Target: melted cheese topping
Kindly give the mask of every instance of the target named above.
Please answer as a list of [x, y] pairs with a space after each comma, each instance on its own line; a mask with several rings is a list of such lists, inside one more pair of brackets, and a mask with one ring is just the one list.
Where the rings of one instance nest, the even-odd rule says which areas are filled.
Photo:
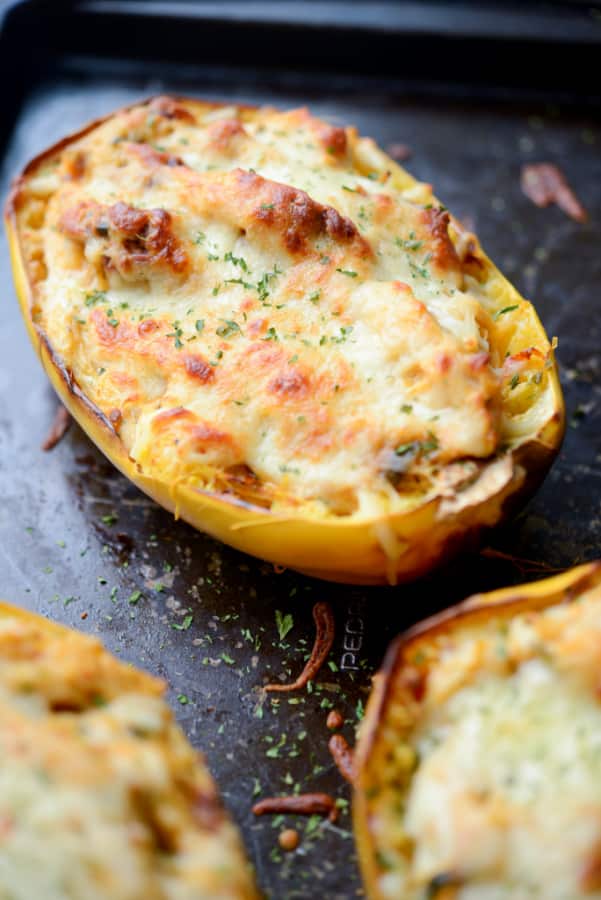
[[490, 338], [520, 306], [520, 300], [499, 311], [504, 296], [485, 287], [488, 266], [473, 240], [449, 231], [449, 216], [435, 201], [429, 186], [415, 183], [391, 162], [392, 174], [382, 166], [388, 159], [352, 129], [334, 128], [302, 111], [223, 109], [160, 97], [150, 104], [119, 113], [44, 163], [23, 187], [30, 201], [21, 223], [36, 293], [34, 318], [85, 394], [107, 417], [143, 473], [212, 489], [230, 489], [270, 506], [313, 505], [320, 514], [371, 513], [379, 503], [394, 511], [414, 502], [416, 489], [428, 491], [433, 471], [459, 460], [491, 458], [503, 440], [502, 393], [521, 381], [516, 369], [545, 363], [544, 350], [506, 370]]
[[48, 625], [39, 618], [12, 614], [5, 607], [0, 622], [0, 896], [17, 900], [196, 900], [230, 900], [256, 897], [236, 831], [221, 808], [213, 782], [201, 759], [184, 738], [162, 698], [162, 683], [113, 659], [96, 640]]
[[601, 897], [601, 705], [599, 691], [599, 660], [601, 656], [601, 585], [583, 594], [578, 601], [503, 621], [493, 619], [487, 626], [457, 628], [439, 640], [436, 661], [428, 673], [424, 695], [406, 742], [398, 748], [399, 761], [403, 752], [413, 754], [417, 767], [406, 790], [403, 803], [392, 806], [390, 789], [377, 803], [373, 826], [385, 864], [378, 883], [383, 898], [452, 898], [456, 900], [571, 900]]

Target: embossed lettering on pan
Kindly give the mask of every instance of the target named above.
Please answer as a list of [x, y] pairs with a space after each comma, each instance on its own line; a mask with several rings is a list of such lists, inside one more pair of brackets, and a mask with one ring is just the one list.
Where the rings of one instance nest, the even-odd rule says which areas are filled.
[[355, 129], [333, 127], [306, 112], [226, 106], [162, 97], [122, 110], [57, 145], [29, 164], [14, 186], [6, 212], [16, 282], [28, 328], [54, 386], [70, 411], [116, 466], [156, 500], [197, 527], [246, 552], [321, 577], [352, 582], [395, 582], [418, 577], [498, 522], [534, 490], [557, 452], [563, 429], [563, 408], [552, 348], [535, 313], [485, 256], [477, 241], [437, 201], [428, 185], [420, 184]]

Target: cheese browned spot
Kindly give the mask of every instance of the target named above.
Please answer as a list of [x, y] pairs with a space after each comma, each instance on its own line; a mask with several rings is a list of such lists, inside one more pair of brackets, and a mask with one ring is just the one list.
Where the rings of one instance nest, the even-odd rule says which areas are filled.
[[0, 610], [0, 895], [15, 900], [141, 900], [249, 900], [258, 896], [237, 832], [224, 810], [202, 757], [188, 743], [163, 699], [163, 683], [114, 659], [96, 640], [56, 626], [30, 614], [4, 606]]
[[[540, 382], [529, 381], [531, 361], [525, 360], [518, 386], [500, 354], [509, 317], [497, 321], [498, 297], [485, 286], [489, 265], [435, 200], [428, 185], [410, 183], [383, 167], [376, 147], [351, 129], [331, 126], [301, 110], [217, 108], [163, 97], [115, 115], [45, 162], [18, 197], [31, 250], [28, 263], [35, 290], [35, 320], [85, 395], [106, 416], [119, 409], [119, 438], [142, 474], [210, 490], [223, 490], [225, 470], [242, 465], [253, 474], [254, 500], [260, 492], [274, 511], [305, 509], [320, 516], [362, 516], [406, 510], [448, 485], [447, 466], [485, 464], [522, 435], [503, 405], [514, 400], [519, 413]], [[207, 423], [223, 439], [204, 440], [202, 452], [189, 423]], [[187, 411], [185, 415], [161, 417], [173, 408]]]

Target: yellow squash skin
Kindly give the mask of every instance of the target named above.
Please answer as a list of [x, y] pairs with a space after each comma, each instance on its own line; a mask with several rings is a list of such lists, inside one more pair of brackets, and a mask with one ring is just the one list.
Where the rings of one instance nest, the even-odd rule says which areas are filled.
[[255, 900], [259, 895], [237, 831], [224, 810], [202, 756], [188, 743], [163, 698], [163, 682], [112, 657], [98, 641], [6, 603], [0, 603], [0, 821], [0, 896], [23, 900], [141, 900]]
[[469, 900], [481, 897], [550, 900], [600, 897], [601, 798], [597, 792], [595, 736], [599, 734], [599, 653], [601, 629], [601, 562], [594, 562], [541, 581], [477, 595], [413, 627], [391, 644], [380, 672], [376, 675], [357, 743], [353, 811], [354, 827], [363, 879], [369, 900]]
[[[519, 389], [503, 387], [503, 446], [488, 458], [478, 460], [477, 476], [458, 487], [444, 481], [437, 469], [435, 486], [401, 509], [388, 509], [381, 502], [344, 515], [322, 513], [315, 505], [294, 502], [283, 509], [271, 508], [268, 502], [255, 504], [234, 490], [192, 485], [184, 479], [150, 472], [132, 458], [111, 421], [84, 393], [31, 313], [36, 301], [26, 261], [27, 249], [19, 222], [20, 206], [29, 181], [46, 162], [93, 133], [113, 117], [109, 117], [64, 140], [31, 162], [17, 181], [6, 206], [5, 217], [16, 289], [31, 340], [60, 399], [85, 431], [120, 471], [153, 499], [195, 527], [246, 553], [320, 578], [351, 583], [393, 584], [418, 578], [460, 550], [476, 543], [482, 531], [498, 524], [528, 498], [542, 481], [560, 446], [564, 427], [564, 408], [553, 351], [533, 307], [518, 294], [483, 253], [475, 237], [466, 234], [458, 222], [451, 218], [449, 236], [456, 246], [469, 244], [471, 259], [477, 261], [479, 281], [484, 285], [495, 325], [490, 336], [497, 357], [528, 358], [532, 349], [544, 365], [534, 382], [529, 375]], [[354, 129], [346, 129], [347, 141], [369, 161], [370, 173], [404, 192], [423, 187], [367, 139], [358, 138]], [[186, 108], [201, 116], [219, 106], [181, 99]], [[250, 108], [237, 108], [242, 121], [251, 121], [257, 112]]]

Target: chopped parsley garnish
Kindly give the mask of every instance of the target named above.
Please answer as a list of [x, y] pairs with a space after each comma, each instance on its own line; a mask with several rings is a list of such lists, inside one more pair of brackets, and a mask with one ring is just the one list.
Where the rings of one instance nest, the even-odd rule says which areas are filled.
[[353, 326], [342, 326], [340, 329], [340, 336], [333, 336], [330, 338], [331, 342], [336, 343], [344, 343], [353, 330]]
[[205, 323], [204, 319], [200, 319], [196, 320], [195, 325], [196, 330], [200, 335], [204, 329]]
[[356, 271], [343, 269], [341, 268], [336, 268], [336, 271], [348, 277], [352, 278], [356, 278], [358, 273]]
[[283, 640], [293, 627], [294, 624], [292, 615], [288, 613], [284, 615], [281, 611], [276, 609], [275, 616], [276, 623], [280, 640]]
[[172, 324], [173, 331], [167, 334], [167, 337], [174, 337], [174, 345], [176, 349], [180, 349], [184, 346], [181, 339], [183, 332], [179, 321], [174, 321]]
[[309, 301], [314, 304], [317, 304], [319, 301], [321, 296], [321, 292], [319, 289], [315, 291], [309, 296]]
[[394, 452], [398, 456], [403, 456], [412, 451], [416, 449], [416, 442], [408, 442], [400, 444], [396, 447]]
[[187, 614], [183, 619], [181, 623], [172, 623], [171, 625], [172, 629], [180, 631], [188, 630], [193, 622], [193, 614]]
[[422, 248], [424, 243], [422, 240], [417, 240], [415, 236], [415, 232], [411, 231], [408, 239], [404, 240], [399, 237], [395, 238], [395, 244], [399, 247], [405, 250], [412, 251], [416, 251]]
[[230, 250], [224, 256], [224, 261], [230, 262], [235, 266], [239, 266], [243, 271], [248, 272], [248, 266], [245, 260], [241, 257], [235, 257]]
[[519, 304], [515, 304], [503, 308], [494, 314], [494, 320], [497, 320], [503, 315], [519, 308]]
[[439, 448], [439, 443], [438, 439], [434, 433], [429, 431], [427, 439], [420, 441], [414, 441], [403, 443], [397, 446], [394, 451], [397, 456], [403, 456], [411, 452], [427, 455], [431, 453]]
[[409, 260], [409, 266], [413, 277], [419, 276], [425, 279], [429, 278], [429, 273], [426, 267], [417, 265], [413, 260]]
[[223, 283], [230, 284], [237, 284], [242, 285], [245, 289], [252, 290], [254, 286], [250, 283], [246, 282], [240, 278], [234, 279], [226, 279]]
[[257, 282], [256, 289], [259, 295], [261, 302], [264, 302], [269, 295], [269, 291], [268, 287], [271, 280], [281, 274], [283, 273], [276, 264], [274, 267], [273, 271], [264, 273], [260, 280]]
[[134, 590], [127, 600], [130, 605], [136, 605], [142, 596], [142, 592], [139, 590]]
[[267, 341], [273, 340], [274, 341], [278, 341], [278, 336], [275, 327], [270, 327], [267, 331], [265, 336], [262, 340]]
[[510, 383], [510, 389], [513, 390], [517, 387], [520, 382], [520, 379], [519, 374], [515, 373], [512, 377]]
[[221, 337], [226, 338], [231, 336], [237, 333], [241, 333], [240, 326], [233, 320], [220, 320], [225, 323], [216, 329], [216, 334]]
[[194, 239], [194, 243], [198, 245], [203, 243], [206, 237], [205, 233], [201, 231], [198, 231]]
[[106, 302], [107, 297], [105, 291], [94, 291], [85, 294], [85, 306], [90, 307], [101, 302]]
[[187, 705], [190, 702], [188, 697], [184, 694], [179, 694], [177, 698], [179, 703], [183, 705]]
[[412, 412], [413, 408], [411, 404], [403, 404], [401, 407], [401, 412], [406, 413], [404, 414], [409, 414]]
[[437, 437], [433, 432], [429, 432], [427, 441], [421, 441], [421, 450], [424, 454], [428, 454], [438, 449], [439, 447], [439, 442]]
[[261, 209], [266, 210], [270, 210], [274, 208], [274, 204], [272, 203], [261, 203]]
[[342, 189], [345, 191], [354, 193], [358, 193], [357, 189], [346, 185], [342, 185]]

